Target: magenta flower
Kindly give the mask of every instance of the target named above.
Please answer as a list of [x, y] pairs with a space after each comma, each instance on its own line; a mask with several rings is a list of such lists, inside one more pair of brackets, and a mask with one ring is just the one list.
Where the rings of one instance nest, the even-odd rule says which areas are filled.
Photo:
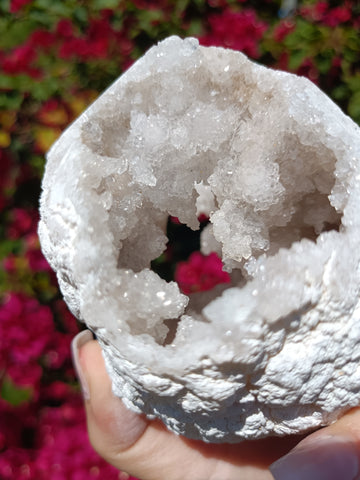
[[200, 38], [201, 44], [207, 46], [218, 46], [225, 47], [241, 51], [253, 58], [258, 58], [260, 54], [258, 45], [263, 36], [264, 32], [267, 30], [267, 26], [264, 22], [259, 20], [253, 10], [246, 10], [239, 12], [235, 12], [228, 9], [221, 13], [210, 16], [209, 19], [210, 30], [208, 34]]
[[39, 358], [43, 355], [53, 335], [54, 327], [51, 310], [46, 306], [40, 305], [37, 300], [25, 296], [20, 294], [10, 293], [6, 297], [0, 311], [0, 370], [6, 371], [11, 377], [15, 383], [21, 385], [38, 386], [42, 371], [38, 362]]
[[11, 0], [10, 5], [10, 11], [11, 13], [15, 13], [22, 9], [25, 6], [30, 3], [32, 3], [33, 0]]
[[38, 218], [38, 213], [33, 210], [28, 210], [21, 208], [14, 208], [11, 212], [11, 221], [7, 229], [7, 234], [8, 238], [13, 239], [17, 239], [23, 236], [28, 233], [36, 231], [36, 229]]
[[295, 30], [296, 26], [295, 22], [291, 20], [287, 19], [286, 19], [277, 24], [275, 28], [274, 27], [273, 36], [274, 40], [280, 43], [281, 42], [292, 32]]
[[221, 260], [215, 252], [213, 252], [206, 256], [198, 252], [193, 252], [187, 261], [179, 262], [176, 267], [175, 275], [175, 279], [183, 293], [188, 294], [196, 292], [210, 290], [217, 285], [223, 283], [229, 283], [231, 280], [229, 274], [223, 271], [223, 265]]
[[37, 480], [84, 480], [97, 479], [118, 480], [120, 472], [100, 458], [90, 445], [87, 434], [83, 404], [79, 395], [68, 396], [67, 402], [57, 408], [44, 408], [37, 432], [36, 446], [37, 452], [34, 464], [38, 475]]
[[347, 4], [331, 9], [324, 18], [323, 23], [328, 26], [334, 29], [337, 25], [348, 22], [352, 17], [351, 9]]
[[7, 450], [0, 454], [0, 478], [3, 480], [38, 480], [37, 474], [33, 462], [31, 452], [23, 448], [15, 447]]

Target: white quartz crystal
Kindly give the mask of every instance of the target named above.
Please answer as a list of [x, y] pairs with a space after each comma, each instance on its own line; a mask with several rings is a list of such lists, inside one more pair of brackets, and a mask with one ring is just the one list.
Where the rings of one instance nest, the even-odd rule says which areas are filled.
[[[121, 396], [129, 408], [163, 420], [172, 431], [211, 442], [230, 442], [303, 432], [332, 422], [347, 409], [360, 403], [360, 319], [359, 298], [360, 276], [360, 132], [358, 126], [309, 80], [253, 64], [241, 53], [225, 49], [199, 47], [196, 39], [170, 37], [147, 52], [70, 126], [50, 150], [43, 185], [39, 233], [45, 255], [56, 272], [65, 298], [73, 313], [97, 333], [116, 395]], [[165, 250], [167, 217], [172, 214], [193, 229], [199, 228], [197, 214], [202, 211], [210, 215], [210, 224], [203, 230], [201, 242], [204, 253], [218, 252], [232, 278], [231, 286], [189, 296], [182, 295], [174, 282], [168, 283], [150, 269], [150, 262]]]

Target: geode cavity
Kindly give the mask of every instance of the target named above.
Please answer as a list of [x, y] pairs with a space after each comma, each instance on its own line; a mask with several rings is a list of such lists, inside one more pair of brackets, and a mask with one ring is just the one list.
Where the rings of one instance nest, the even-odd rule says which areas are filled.
[[[229, 442], [302, 432], [330, 423], [360, 400], [360, 312], [359, 308], [360, 262], [360, 130], [334, 103], [307, 79], [265, 68], [249, 61], [243, 54], [231, 50], [199, 47], [197, 40], [171, 37], [152, 48], [74, 122], [49, 151], [43, 186], [39, 232], [44, 253], [56, 272], [64, 297], [74, 314], [98, 334], [115, 393], [132, 409], [160, 419], [174, 432], [212, 442]], [[210, 216], [210, 223], [202, 233], [202, 252], [217, 251], [233, 279], [229, 289], [185, 297], [175, 282], [166, 282], [149, 269], [151, 261], [162, 253], [166, 244], [165, 226], [169, 214], [196, 230], [199, 209]]]

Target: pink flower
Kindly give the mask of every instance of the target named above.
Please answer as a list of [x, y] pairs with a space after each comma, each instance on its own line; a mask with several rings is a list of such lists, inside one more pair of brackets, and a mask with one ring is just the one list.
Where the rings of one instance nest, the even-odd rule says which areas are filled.
[[281, 42], [292, 32], [293, 32], [296, 26], [295, 22], [291, 20], [287, 19], [286, 19], [282, 21], [274, 28], [273, 35], [274, 40], [280, 43]]
[[50, 266], [40, 250], [39, 247], [35, 249], [28, 249], [25, 254], [25, 256], [28, 262], [29, 267], [32, 272], [46, 271], [52, 273], [52, 270]]
[[209, 218], [208, 215], [201, 213], [198, 217], [198, 221], [201, 223], [205, 223], [208, 222]]
[[66, 304], [63, 300], [59, 300], [55, 302], [54, 308], [55, 314], [60, 320], [63, 328], [67, 332], [73, 336], [75, 336], [79, 331], [76, 318], [73, 316]]
[[332, 9], [324, 16], [323, 23], [328, 26], [332, 28], [333, 28], [342, 23], [344, 23], [350, 20], [352, 16], [351, 10], [349, 6], [345, 5], [343, 5]]
[[3, 260], [3, 267], [6, 272], [10, 274], [14, 274], [16, 271], [16, 256], [12, 254], [11, 254]]
[[[13, 180], [11, 177], [12, 166], [12, 161], [9, 155], [5, 151], [4, 149], [0, 149], [0, 162], [1, 166], [0, 185], [0, 213], [4, 209], [8, 202], [8, 195], [6, 191], [10, 187], [12, 186]], [[1, 65], [1, 60], [0, 63]]]
[[51, 385], [42, 386], [41, 391], [41, 399], [43, 403], [46, 400], [54, 401], [63, 402], [69, 399], [73, 394], [74, 389], [68, 384], [58, 380], [51, 382]]
[[74, 35], [74, 30], [72, 22], [68, 19], [61, 19], [58, 23], [56, 27], [56, 33], [58, 37], [72, 38]]
[[169, 6], [169, 4], [168, 0], [134, 0], [133, 2], [136, 7], [141, 10], [162, 10]]
[[38, 386], [42, 372], [42, 370], [38, 362], [39, 358], [44, 354], [49, 343], [53, 336], [54, 326], [50, 309], [46, 306], [42, 306], [34, 299], [19, 294], [9, 293], [5, 299], [5, 301], [0, 310], [0, 370], [5, 370], [17, 384], [21, 385]]
[[14, 448], [8, 449], [0, 455], [0, 478], [3, 480], [37, 480], [37, 476], [33, 462], [31, 451], [23, 448], [16, 447]]
[[36, 441], [37, 451], [35, 463], [38, 475], [37, 480], [65, 480], [69, 479], [78, 480], [88, 480], [92, 478], [117, 480], [120, 472], [108, 464], [95, 453], [88, 440], [83, 403], [80, 395], [73, 395], [68, 397], [67, 401], [59, 407], [43, 409], [38, 428]]
[[33, 210], [28, 210], [21, 208], [14, 208], [11, 212], [11, 220], [10, 224], [7, 229], [7, 236], [11, 239], [17, 239], [30, 232], [36, 231], [38, 213]]
[[46, 49], [50, 47], [54, 44], [55, 40], [55, 38], [54, 34], [46, 30], [40, 29], [36, 29], [31, 35], [28, 41], [33, 47], [35, 50], [40, 49]]
[[305, 18], [311, 21], [313, 21], [317, 22], [322, 21], [328, 9], [328, 3], [324, 1], [319, 1], [314, 5], [306, 5], [300, 8], [300, 14]]
[[15, 13], [22, 9], [25, 6], [30, 3], [32, 3], [33, 0], [11, 0], [10, 7], [10, 11], [11, 13]]
[[44, 360], [46, 367], [54, 369], [58, 369], [64, 365], [66, 361], [70, 360], [70, 346], [73, 336], [72, 334], [65, 334], [61, 332], [54, 331], [51, 339], [44, 354], [45, 354]]
[[259, 57], [259, 53], [258, 44], [267, 28], [265, 23], [257, 19], [256, 13], [252, 10], [246, 10], [239, 12], [235, 12], [228, 9], [221, 13], [213, 15], [209, 17], [210, 32], [205, 36], [199, 39], [202, 45], [213, 46], [220, 46], [242, 51], [249, 56], [255, 58]]
[[35, 222], [35, 227], [33, 227], [33, 230], [24, 237], [25, 251], [25, 258], [27, 259], [29, 268], [33, 272], [45, 271], [49, 272], [51, 277], [55, 277], [55, 275], [49, 264], [43, 255], [40, 249], [40, 244], [38, 236], [36, 231], [37, 229], [37, 222]]
[[31, 44], [24, 44], [17, 47], [10, 52], [2, 61], [2, 68], [6, 74], [13, 75], [24, 73], [29, 75], [34, 78], [38, 78], [41, 74], [40, 70], [37, 69], [32, 66], [37, 57], [36, 51]]
[[221, 259], [214, 252], [207, 256], [203, 255], [199, 252], [193, 252], [187, 261], [179, 262], [175, 271], [175, 279], [183, 293], [188, 294], [196, 292], [210, 290], [217, 285], [223, 283], [229, 283], [231, 280], [229, 274], [223, 271], [222, 267], [223, 267]]
[[316, 84], [318, 83], [319, 72], [316, 66], [311, 58], [306, 58], [308, 59], [305, 59], [297, 70], [296, 73], [301, 76], [305, 76], [311, 80]]
[[62, 39], [62, 44], [60, 47], [59, 53], [60, 57], [65, 59], [77, 56], [85, 60], [100, 58], [106, 58], [108, 53], [109, 43], [110, 39], [113, 35], [113, 31], [109, 21], [108, 14], [105, 12], [101, 19], [92, 19], [84, 36], [76, 36], [73, 26], [69, 20], [61, 20], [57, 26], [57, 33]]
[[174, 224], [178, 225], [182, 225], [179, 219], [177, 218], [179, 217], [170, 216], [170, 221]]
[[34, 360], [31, 360], [25, 364], [21, 363], [10, 362], [7, 364], [6, 371], [16, 385], [20, 387], [29, 387], [31, 390], [31, 397], [33, 401], [36, 397], [38, 399], [41, 378], [43, 373], [42, 367]]
[[320, 22], [332, 28], [333, 28], [340, 24], [348, 22], [352, 19], [352, 2], [346, 0], [343, 5], [333, 8], [329, 8], [328, 2], [320, 1], [313, 5], [305, 6], [299, 9], [302, 16], [311, 21], [316, 22]]

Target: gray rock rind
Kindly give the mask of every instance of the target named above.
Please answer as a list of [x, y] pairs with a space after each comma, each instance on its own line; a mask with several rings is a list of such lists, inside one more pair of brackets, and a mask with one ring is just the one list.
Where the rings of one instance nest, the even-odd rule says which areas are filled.
[[[344, 411], [360, 403], [360, 321], [359, 298], [360, 272], [360, 212], [360, 132], [358, 126], [307, 79], [255, 65], [239, 52], [217, 48], [200, 48], [196, 40], [171, 37], [150, 50], [72, 124], [50, 150], [43, 182], [39, 231], [43, 252], [56, 272], [65, 299], [73, 313], [97, 333], [115, 392], [131, 409], [162, 420], [175, 433], [211, 442], [230, 442], [304, 432], [335, 421]], [[222, 292], [217, 288], [210, 294], [184, 296], [174, 282], [167, 283], [149, 270], [150, 262], [166, 248], [165, 224], [169, 214], [196, 229], [199, 204], [210, 216], [211, 225], [202, 233], [202, 251], [218, 251], [232, 277], [231, 287]], [[167, 341], [170, 324], [175, 339]]]

